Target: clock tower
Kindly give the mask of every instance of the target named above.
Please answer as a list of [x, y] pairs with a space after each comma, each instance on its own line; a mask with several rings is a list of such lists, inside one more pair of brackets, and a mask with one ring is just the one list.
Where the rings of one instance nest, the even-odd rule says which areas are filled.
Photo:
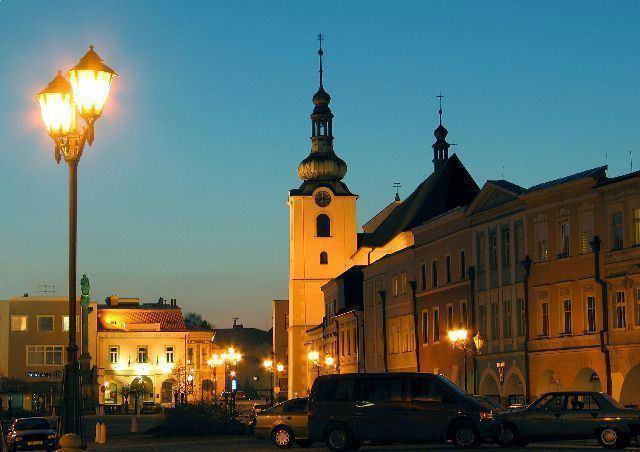
[[289, 397], [305, 394], [310, 384], [307, 380], [307, 369], [306, 330], [321, 323], [324, 315], [324, 299], [321, 287], [334, 277], [338, 276], [350, 267], [351, 258], [357, 250], [356, 195], [352, 194], [342, 180], [347, 172], [347, 164], [335, 154], [333, 147], [333, 114], [329, 106], [331, 98], [323, 86], [323, 64], [322, 35], [319, 35], [320, 87], [313, 97], [314, 108], [311, 116], [311, 152], [298, 166], [298, 175], [303, 181], [299, 188], [290, 190], [288, 202], [290, 217], [289, 323], [288, 328], [288, 377]]

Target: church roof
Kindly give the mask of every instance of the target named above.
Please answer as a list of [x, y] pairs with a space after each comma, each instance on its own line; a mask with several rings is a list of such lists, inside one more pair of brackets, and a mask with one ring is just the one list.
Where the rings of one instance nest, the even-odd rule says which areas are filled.
[[387, 217], [375, 230], [362, 236], [361, 244], [367, 246], [382, 246], [402, 231], [407, 231], [423, 223], [456, 207], [467, 205], [472, 201], [479, 192], [479, 188], [455, 153], [425, 180], [398, 206]]
[[567, 176], [546, 182], [533, 186], [526, 190], [526, 193], [529, 193], [545, 189], [559, 185], [587, 178], [592, 178], [599, 182], [606, 180], [606, 175], [607, 165], [603, 166], [597, 167]]
[[142, 309], [138, 307], [112, 307], [99, 305], [97, 314], [98, 320], [98, 331], [121, 331], [125, 330], [127, 325], [131, 326], [138, 325], [160, 325], [160, 331], [167, 331], [181, 332], [187, 330], [180, 308], [158, 308], [146, 307]]

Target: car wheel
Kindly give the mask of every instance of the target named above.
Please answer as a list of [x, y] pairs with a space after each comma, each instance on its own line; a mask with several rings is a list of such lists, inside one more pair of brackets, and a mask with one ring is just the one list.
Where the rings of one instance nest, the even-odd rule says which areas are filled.
[[503, 425], [500, 429], [497, 436], [497, 443], [502, 447], [511, 447], [515, 445], [519, 438], [519, 435], [516, 428], [510, 425]]
[[344, 451], [349, 450], [353, 447], [354, 441], [352, 435], [344, 425], [335, 425], [328, 430], [326, 437], [326, 441], [327, 445], [331, 450], [336, 451]]
[[295, 440], [294, 433], [289, 427], [285, 426], [281, 426], [274, 428], [271, 435], [273, 444], [279, 448], [290, 448], [293, 444]]
[[599, 431], [597, 438], [599, 443], [603, 448], [614, 449], [622, 448], [626, 447], [631, 440], [627, 437], [615, 427], [606, 427]]
[[302, 448], [307, 448], [311, 446], [313, 443], [313, 441], [308, 439], [306, 440], [296, 440], [297, 445]]
[[481, 443], [481, 439], [477, 430], [473, 424], [464, 422], [457, 425], [453, 428], [452, 435], [452, 440], [454, 445], [458, 448], [470, 448], [477, 447]]

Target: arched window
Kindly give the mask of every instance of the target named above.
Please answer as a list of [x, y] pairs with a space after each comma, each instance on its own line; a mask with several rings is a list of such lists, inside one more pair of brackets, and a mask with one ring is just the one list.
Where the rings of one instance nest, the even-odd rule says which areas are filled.
[[324, 251], [320, 253], [320, 264], [328, 264], [328, 256], [327, 252]]
[[329, 237], [331, 234], [330, 218], [325, 214], [319, 214], [316, 220], [316, 233], [317, 237]]

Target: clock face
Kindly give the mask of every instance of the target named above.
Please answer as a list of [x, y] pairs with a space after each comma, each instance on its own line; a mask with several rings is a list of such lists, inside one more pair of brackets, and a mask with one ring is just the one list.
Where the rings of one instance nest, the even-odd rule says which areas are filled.
[[320, 207], [326, 207], [330, 204], [331, 200], [331, 197], [329, 193], [325, 191], [320, 191], [316, 193], [315, 198], [315, 203]]

